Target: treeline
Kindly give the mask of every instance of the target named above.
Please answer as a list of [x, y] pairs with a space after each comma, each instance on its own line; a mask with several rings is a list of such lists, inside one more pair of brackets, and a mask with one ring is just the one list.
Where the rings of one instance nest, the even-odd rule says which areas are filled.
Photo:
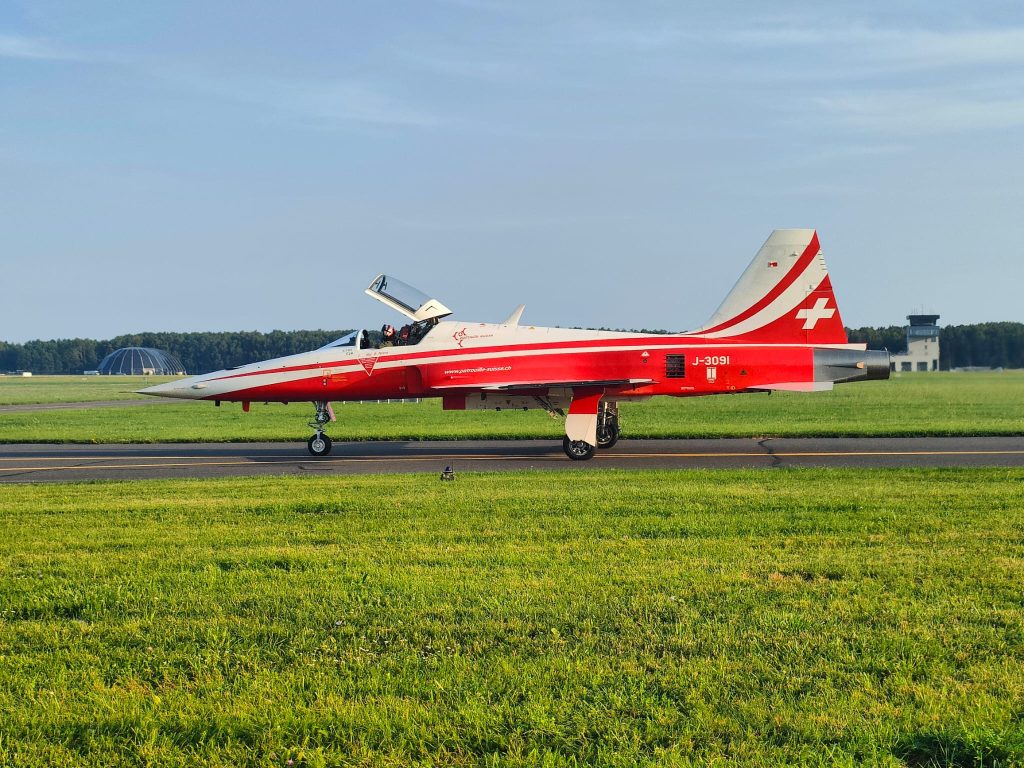
[[[0, 341], [0, 371], [28, 370], [38, 374], [78, 374], [85, 370], [95, 370], [108, 353], [122, 347], [131, 346], [153, 347], [167, 351], [178, 357], [190, 374], [203, 373], [266, 359], [298, 353], [319, 347], [350, 332], [346, 330], [323, 331], [221, 332], [181, 333], [143, 333], [119, 336], [111, 340], [65, 339], [11, 344]], [[944, 369], [972, 366], [1014, 368], [1024, 368], [1024, 323], [995, 322], [970, 325], [940, 327], [940, 367]], [[850, 342], [866, 342], [870, 348], [897, 352], [906, 350], [905, 328], [901, 326], [847, 328]], [[642, 332], [666, 333], [660, 329], [651, 331]]]
[[152, 347], [169, 352], [178, 358], [190, 374], [203, 373], [271, 358], [298, 353], [319, 347], [350, 332], [345, 330], [321, 330], [317, 331], [227, 332], [167, 333], [142, 333], [119, 336], [110, 340], [64, 339], [13, 344], [0, 341], [0, 371], [27, 370], [39, 374], [79, 374], [86, 370], [97, 370], [103, 357], [116, 349], [129, 346]]
[[[991, 322], [967, 325], [940, 326], [939, 340], [940, 346], [940, 368], [944, 370], [961, 367], [1024, 368], [1024, 324], [1012, 322]], [[889, 327], [847, 329], [850, 342], [866, 342], [870, 348], [901, 352], [906, 350], [906, 332], [903, 326], [887, 326]]]

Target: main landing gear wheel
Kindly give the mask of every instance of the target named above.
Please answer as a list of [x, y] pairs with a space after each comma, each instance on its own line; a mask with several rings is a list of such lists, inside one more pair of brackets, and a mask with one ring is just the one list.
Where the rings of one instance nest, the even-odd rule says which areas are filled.
[[572, 441], [566, 436], [563, 440], [563, 450], [570, 459], [579, 461], [582, 460], [587, 460], [593, 457], [596, 447], [584, 441]]
[[608, 449], [615, 445], [619, 438], [620, 434], [617, 403], [602, 402], [598, 415], [597, 434], [597, 447], [601, 449]]
[[610, 448], [616, 444], [620, 435], [620, 431], [618, 426], [617, 419], [603, 427], [599, 424], [597, 432], [597, 447], [601, 449], [606, 449]]
[[310, 454], [314, 456], [324, 456], [330, 453], [332, 446], [332, 442], [326, 434], [321, 433], [309, 438], [307, 445]]

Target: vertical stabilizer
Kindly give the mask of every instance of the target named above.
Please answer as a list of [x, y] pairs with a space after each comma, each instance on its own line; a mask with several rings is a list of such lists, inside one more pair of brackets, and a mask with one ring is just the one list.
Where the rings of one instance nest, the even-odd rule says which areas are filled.
[[710, 320], [693, 334], [715, 339], [720, 338], [739, 339], [763, 343], [798, 343], [847, 344], [847, 338], [816, 232], [811, 229], [786, 229], [773, 232]]

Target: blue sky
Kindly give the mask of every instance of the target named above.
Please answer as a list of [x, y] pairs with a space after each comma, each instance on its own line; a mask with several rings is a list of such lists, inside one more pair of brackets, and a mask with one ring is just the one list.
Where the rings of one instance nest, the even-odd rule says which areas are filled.
[[361, 293], [376, 273], [386, 271], [439, 297], [463, 319], [498, 321], [525, 301], [527, 322], [550, 325], [692, 328], [709, 317], [773, 227], [818, 228], [845, 321], [853, 326], [898, 324], [910, 310], [939, 311], [943, 324], [1024, 319], [1024, 12], [1019, 2], [816, 3], [516, 2], [460, 0], [381, 3], [9, 2], [0, 11], [0, 339], [107, 337], [132, 331], [374, 327], [395, 317]]

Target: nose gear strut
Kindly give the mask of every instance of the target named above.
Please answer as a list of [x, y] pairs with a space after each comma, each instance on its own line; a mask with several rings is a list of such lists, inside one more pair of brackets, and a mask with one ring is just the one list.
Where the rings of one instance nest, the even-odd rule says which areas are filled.
[[316, 409], [314, 420], [309, 422], [309, 426], [315, 429], [315, 435], [308, 440], [307, 445], [310, 454], [314, 456], [324, 456], [330, 453], [332, 446], [332, 440], [324, 433], [324, 424], [336, 420], [331, 406], [328, 401], [313, 401]]

